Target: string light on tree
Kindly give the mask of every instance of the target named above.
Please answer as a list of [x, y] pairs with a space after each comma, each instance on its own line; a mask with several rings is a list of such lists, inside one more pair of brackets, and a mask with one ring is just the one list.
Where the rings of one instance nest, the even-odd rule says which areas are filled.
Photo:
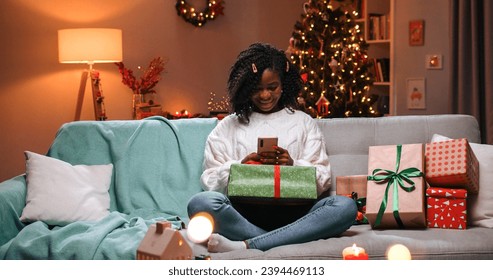
[[[323, 118], [330, 117], [357, 117], [378, 116], [382, 115], [372, 107], [378, 99], [377, 95], [369, 96], [368, 91], [373, 82], [373, 78], [370, 73], [371, 62], [369, 62], [367, 54], [368, 45], [365, 41], [361, 29], [353, 17], [358, 15], [357, 11], [349, 12], [344, 10], [344, 5], [349, 0], [339, 0], [338, 8], [334, 10], [329, 0], [310, 0], [303, 5], [304, 11], [300, 20], [296, 22], [287, 52], [292, 62], [300, 67], [302, 76], [305, 83], [299, 99], [304, 102], [305, 111], [315, 117]], [[327, 109], [320, 105], [322, 101], [330, 107]]]

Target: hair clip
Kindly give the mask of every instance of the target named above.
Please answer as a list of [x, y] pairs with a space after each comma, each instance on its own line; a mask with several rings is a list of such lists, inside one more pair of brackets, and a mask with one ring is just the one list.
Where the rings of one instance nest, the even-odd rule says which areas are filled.
[[289, 72], [289, 61], [286, 61], [286, 72]]
[[258, 71], [255, 64], [253, 63], [252, 62], [252, 67], [253, 73], [257, 73]]

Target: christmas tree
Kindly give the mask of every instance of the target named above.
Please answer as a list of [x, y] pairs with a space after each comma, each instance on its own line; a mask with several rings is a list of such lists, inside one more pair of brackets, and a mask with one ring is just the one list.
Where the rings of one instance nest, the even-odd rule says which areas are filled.
[[330, 1], [316, 0], [311, 0], [303, 5], [304, 11], [300, 20], [296, 22], [287, 53], [292, 62], [300, 67], [301, 75], [304, 82], [304, 86], [298, 99], [301, 108], [314, 117], [325, 118], [348, 117], [372, 117], [381, 116], [376, 107], [378, 96], [369, 94], [369, 89], [373, 82], [373, 77], [370, 72], [370, 67], [373, 67], [367, 56], [368, 45], [364, 39], [364, 35], [355, 19], [358, 15], [357, 10], [349, 11], [348, 7], [343, 3], [348, 1], [339, 1], [337, 9], [333, 7]]

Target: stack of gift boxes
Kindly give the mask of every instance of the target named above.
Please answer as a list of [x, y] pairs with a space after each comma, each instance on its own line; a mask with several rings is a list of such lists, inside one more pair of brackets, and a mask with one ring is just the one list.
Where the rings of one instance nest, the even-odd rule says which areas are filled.
[[[445, 141], [425, 144], [413, 144], [378, 146], [369, 147], [368, 175], [344, 176], [336, 177], [337, 194], [351, 196], [358, 204], [358, 199], [366, 198], [366, 206], [359, 209], [373, 228], [422, 228], [467, 229], [467, 194], [477, 194], [479, 190], [479, 163], [466, 138]], [[354, 193], [358, 194], [355, 199]]]
[[427, 144], [425, 153], [426, 163], [426, 179], [430, 186], [426, 191], [427, 199], [427, 227], [466, 229], [467, 225], [467, 194], [478, 194], [479, 190], [479, 163], [467, 140], [465, 139], [452, 140]]

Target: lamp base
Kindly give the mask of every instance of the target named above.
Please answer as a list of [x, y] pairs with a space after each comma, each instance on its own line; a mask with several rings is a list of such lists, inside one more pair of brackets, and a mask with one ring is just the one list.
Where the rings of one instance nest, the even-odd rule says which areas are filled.
[[103, 95], [101, 82], [100, 75], [98, 71], [92, 70], [90, 72], [92, 89], [95, 118], [97, 120], [103, 121], [107, 119], [105, 107], [104, 102], [104, 97]]
[[92, 89], [94, 112], [95, 120], [102, 121], [107, 119], [105, 107], [104, 102], [104, 98], [102, 90], [101, 81], [99, 72], [92, 69], [86, 70], [82, 73], [79, 89], [75, 116], [74, 119], [75, 121], [79, 121], [81, 116], [82, 107], [88, 75], [90, 74], [91, 80], [91, 89]]

